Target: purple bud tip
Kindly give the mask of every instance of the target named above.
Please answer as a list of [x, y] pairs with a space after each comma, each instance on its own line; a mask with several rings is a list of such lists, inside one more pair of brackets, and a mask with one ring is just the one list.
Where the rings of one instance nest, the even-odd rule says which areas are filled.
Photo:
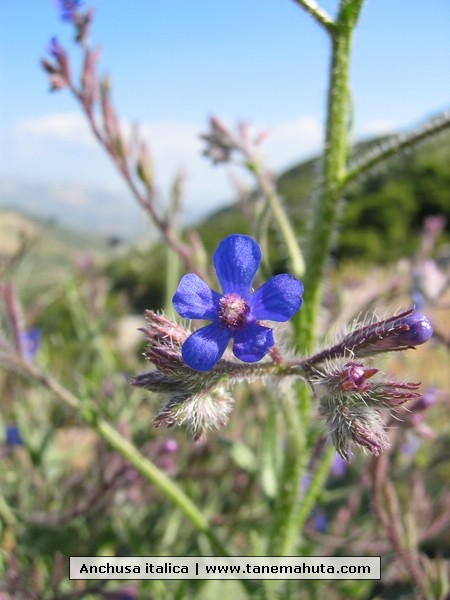
[[12, 446], [20, 446], [24, 445], [19, 429], [16, 425], [7, 425], [5, 432], [5, 444]]
[[166, 440], [162, 446], [161, 451], [164, 453], [173, 454], [171, 453], [176, 453], [178, 450], [178, 444], [176, 440], [171, 438], [170, 438]]
[[433, 328], [428, 318], [420, 313], [413, 313], [404, 319], [404, 325], [408, 326], [408, 329], [404, 331], [401, 335], [402, 342], [411, 346], [415, 346], [420, 345], [428, 341], [433, 336]]
[[56, 37], [52, 37], [47, 47], [47, 51], [51, 56], [57, 60], [59, 60], [64, 57], [65, 53], [64, 48], [60, 45], [58, 40]]
[[424, 411], [432, 407], [436, 403], [438, 399], [438, 395], [439, 391], [437, 387], [432, 386], [427, 388], [424, 393], [421, 399], [416, 402], [411, 408], [411, 412], [419, 412]]

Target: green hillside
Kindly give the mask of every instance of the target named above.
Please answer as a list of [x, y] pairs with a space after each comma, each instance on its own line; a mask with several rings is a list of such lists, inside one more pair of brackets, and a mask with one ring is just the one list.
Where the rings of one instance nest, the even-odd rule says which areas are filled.
[[12, 210], [6, 210], [0, 209], [0, 274], [5, 275], [14, 266], [16, 273], [16, 280], [23, 290], [24, 294], [33, 297], [49, 288], [52, 284], [62, 281], [72, 273], [74, 264], [78, 257], [88, 253], [96, 259], [105, 259], [107, 247], [105, 239], [89, 233], [78, 232], [66, 229], [52, 222], [37, 219]]
[[[428, 215], [443, 214], [447, 216], [447, 238], [450, 238], [450, 135], [442, 135], [437, 141], [425, 144], [388, 162], [369, 176], [354, 184], [342, 203], [341, 217], [333, 251], [335, 260], [348, 259], [372, 263], [387, 263], [412, 253], [416, 249], [424, 217]], [[114, 281], [117, 289], [124, 290], [130, 297], [133, 304], [140, 309], [160, 306], [162, 301], [164, 250], [158, 246], [148, 250], [135, 250], [110, 264], [108, 270]], [[301, 240], [305, 232], [305, 217], [311, 210], [315, 195], [316, 175], [319, 171], [319, 158], [301, 163], [280, 175], [278, 182], [279, 192]], [[251, 233], [237, 203], [213, 214], [199, 224], [198, 230], [208, 252], [213, 252], [219, 240], [232, 232]], [[275, 230], [271, 230], [271, 259], [277, 270], [287, 269]], [[383, 142], [379, 138], [356, 145], [355, 156]]]

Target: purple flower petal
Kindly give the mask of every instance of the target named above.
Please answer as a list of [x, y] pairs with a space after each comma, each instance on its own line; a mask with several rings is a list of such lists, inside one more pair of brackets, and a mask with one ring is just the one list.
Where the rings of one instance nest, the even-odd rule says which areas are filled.
[[32, 361], [38, 351], [40, 346], [41, 332], [38, 328], [34, 328], [28, 331], [21, 331], [19, 334], [19, 339], [22, 355], [24, 359], [28, 361]]
[[340, 478], [344, 476], [346, 472], [349, 465], [349, 462], [342, 457], [336, 452], [332, 462], [331, 468], [331, 472], [334, 477]]
[[244, 298], [248, 297], [253, 280], [261, 262], [262, 253], [258, 244], [249, 236], [236, 234], [232, 234], [221, 241], [217, 249], [214, 254], [213, 259], [218, 279], [222, 288], [223, 294], [236, 293], [240, 295]]
[[260, 320], [270, 320], [279, 322], [283, 322], [289, 319], [298, 311], [302, 304], [303, 284], [293, 276], [289, 274], [281, 274], [273, 277], [254, 292], [250, 299], [250, 305], [253, 318]]
[[192, 319], [199, 319], [216, 320], [218, 316], [220, 294], [212, 290], [195, 274], [187, 274], [181, 280], [173, 297], [173, 305], [175, 309], [182, 317]]
[[5, 432], [5, 444], [12, 446], [20, 446], [24, 445], [24, 443], [20, 433], [19, 428], [15, 425], [7, 425]]
[[409, 329], [397, 337], [403, 343], [411, 346], [415, 346], [423, 344], [431, 338], [433, 334], [433, 329], [431, 324], [427, 317], [422, 314], [413, 312], [413, 313], [407, 316], [403, 321], [404, 325], [408, 325]]
[[218, 325], [213, 323], [196, 331], [187, 338], [182, 347], [182, 355], [185, 362], [190, 368], [199, 371], [207, 371], [213, 368], [223, 354], [231, 337], [231, 332]]
[[82, 0], [59, 0], [61, 15], [62, 20], [67, 21], [73, 21], [76, 15], [76, 11], [81, 7]]
[[48, 45], [46, 50], [48, 54], [49, 54], [54, 58], [58, 60], [60, 60], [65, 55], [65, 51], [63, 47], [61, 46], [56, 37], [52, 37]]
[[272, 329], [253, 323], [234, 333], [234, 339], [233, 352], [237, 358], [245, 362], [256, 362], [260, 360], [266, 355], [268, 351], [274, 344], [273, 334]]

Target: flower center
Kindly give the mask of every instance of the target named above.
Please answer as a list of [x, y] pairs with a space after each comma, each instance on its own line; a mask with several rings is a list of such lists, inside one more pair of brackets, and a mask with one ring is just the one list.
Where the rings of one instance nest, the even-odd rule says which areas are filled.
[[228, 328], [235, 329], [240, 329], [245, 324], [246, 318], [250, 310], [247, 302], [243, 298], [236, 294], [230, 293], [232, 294], [227, 294], [222, 297], [219, 302], [219, 318], [223, 325], [224, 325]]

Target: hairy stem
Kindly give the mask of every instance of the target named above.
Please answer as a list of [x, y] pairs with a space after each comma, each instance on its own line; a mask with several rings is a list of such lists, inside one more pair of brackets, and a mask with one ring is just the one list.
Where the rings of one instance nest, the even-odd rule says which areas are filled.
[[294, 0], [294, 2], [303, 8], [321, 25], [327, 30], [331, 33], [333, 33], [335, 26], [334, 20], [331, 17], [323, 8], [319, 6], [315, 0]]
[[[309, 231], [306, 246], [306, 269], [304, 280], [305, 289], [303, 306], [294, 322], [297, 345], [309, 354], [315, 345], [317, 320], [321, 304], [323, 275], [336, 222], [338, 204], [341, 192], [340, 185], [345, 176], [348, 150], [348, 117], [350, 101], [349, 82], [349, 71], [352, 34], [364, 0], [341, 0], [338, 16], [333, 28], [332, 45], [332, 55], [328, 94], [326, 135], [323, 162], [321, 192], [315, 205], [312, 225]], [[275, 520], [280, 533], [277, 536], [275, 547], [280, 553], [289, 553], [295, 548], [295, 538], [293, 532], [298, 532], [297, 525], [303, 522], [307, 515], [298, 508], [298, 490], [305, 467], [308, 463], [310, 450], [307, 437], [311, 400], [311, 392], [304, 383], [297, 388], [297, 448], [292, 444], [295, 455], [288, 452], [279, 490], [279, 504], [282, 508], [282, 513], [277, 515]]]
[[254, 170], [262, 191], [276, 221], [285, 244], [289, 255], [291, 272], [297, 277], [303, 276], [305, 269], [305, 263], [299, 246], [294, 228], [285, 211], [270, 176], [260, 168], [255, 167]]
[[148, 459], [142, 455], [136, 447], [119, 433], [108, 423], [96, 415], [92, 407], [85, 406], [82, 401], [49, 375], [39, 370], [34, 364], [17, 359], [17, 368], [43, 385], [57, 397], [73, 409], [77, 410], [85, 422], [96, 430], [101, 437], [125, 459], [167, 498], [173, 502], [200, 532], [207, 537], [215, 551], [224, 556], [228, 556], [231, 554], [215, 533], [204, 514], [183, 491], [182, 489]]
[[343, 190], [356, 179], [363, 175], [367, 175], [370, 171], [389, 159], [403, 151], [413, 148], [420, 143], [426, 141], [443, 132], [450, 129], [450, 111], [447, 111], [437, 117], [435, 117], [423, 125], [409, 133], [391, 139], [370, 150], [360, 158], [355, 161], [355, 163], [347, 172], [341, 183], [341, 190]]
[[329, 84], [326, 135], [322, 174], [322, 187], [314, 209], [313, 219], [306, 244], [307, 267], [304, 279], [305, 290], [303, 306], [296, 321], [297, 342], [307, 351], [311, 351], [315, 341], [317, 319], [321, 304], [323, 275], [336, 222], [337, 210], [341, 192], [341, 182], [345, 179], [348, 148], [347, 129], [347, 121], [349, 106], [349, 72], [351, 44], [353, 27], [344, 20], [337, 22], [337, 29], [332, 41], [332, 60]]

